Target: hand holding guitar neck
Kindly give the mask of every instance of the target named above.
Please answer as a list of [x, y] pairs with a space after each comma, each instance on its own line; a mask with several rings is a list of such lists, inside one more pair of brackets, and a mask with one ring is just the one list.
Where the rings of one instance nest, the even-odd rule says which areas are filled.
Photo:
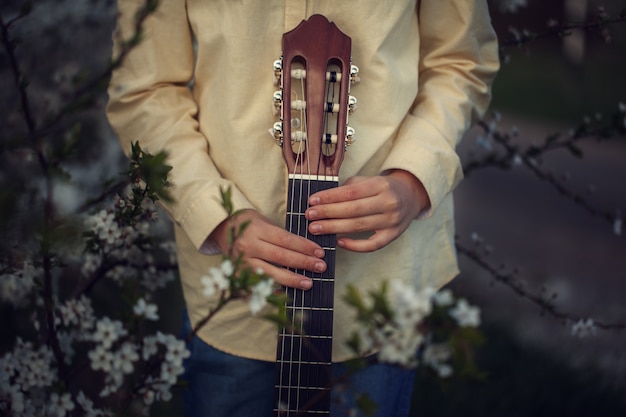
[[234, 257], [242, 252], [244, 262], [252, 268], [260, 268], [278, 283], [284, 286], [306, 290], [311, 288], [312, 282], [310, 278], [298, 273], [292, 272], [289, 268], [319, 273], [326, 270], [326, 264], [322, 259], [324, 255], [324, 251], [321, 246], [310, 240], [287, 231], [273, 224], [266, 218], [254, 210], [245, 210], [236, 216], [221, 223], [210, 236], [211, 240], [217, 243], [223, 254], [231, 250], [228, 240], [229, 229], [236, 228], [245, 222], [250, 222], [243, 234], [236, 239], [232, 247]]

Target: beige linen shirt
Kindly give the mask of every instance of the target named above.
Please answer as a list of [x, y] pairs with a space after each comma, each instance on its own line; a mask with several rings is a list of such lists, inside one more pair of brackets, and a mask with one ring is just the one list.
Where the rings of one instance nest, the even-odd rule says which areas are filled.
[[[453, 238], [453, 204], [451, 192], [463, 175], [455, 146], [475, 116], [485, 111], [490, 97], [490, 84], [498, 68], [497, 46], [485, 0], [291, 0], [164, 0], [145, 24], [143, 38], [114, 73], [110, 85], [109, 119], [127, 153], [133, 140], [150, 152], [168, 150], [175, 204], [163, 204], [174, 223], [182, 286], [192, 324], [206, 315], [212, 303], [204, 296], [200, 278], [222, 261], [220, 255], [208, 256], [199, 252], [206, 238], [227, 217], [220, 204], [219, 187], [232, 187], [235, 209], [254, 208], [281, 226], [285, 220], [287, 172], [281, 151], [267, 131], [276, 120], [272, 110], [273, 62], [281, 56], [281, 35], [312, 14], [321, 13], [352, 38], [352, 62], [360, 67], [361, 82], [350, 91], [359, 101], [359, 110], [349, 119], [357, 134], [357, 142], [348, 149], [340, 173], [340, 182], [354, 175], [375, 176], [388, 169], [405, 169], [424, 183], [432, 205], [429, 210], [413, 222], [403, 234], [383, 249], [367, 254], [337, 251], [333, 361], [342, 361], [352, 356], [344, 342], [354, 325], [352, 311], [340, 300], [347, 284], [354, 284], [363, 291], [379, 286], [382, 280], [399, 279], [419, 287], [443, 285], [458, 273]], [[232, 302], [199, 332], [199, 336], [214, 347], [236, 355], [270, 361], [275, 360], [276, 330], [273, 324], [251, 315], [246, 302]], [[143, 0], [119, 0], [119, 28], [115, 39], [132, 36], [135, 11]]]

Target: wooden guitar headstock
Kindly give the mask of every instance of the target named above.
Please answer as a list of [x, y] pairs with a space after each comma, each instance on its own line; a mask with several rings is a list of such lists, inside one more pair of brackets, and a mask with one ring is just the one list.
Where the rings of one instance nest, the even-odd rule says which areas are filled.
[[337, 177], [344, 155], [346, 147], [352, 141], [354, 130], [347, 126], [348, 115], [356, 106], [356, 99], [349, 96], [350, 83], [356, 81], [358, 69], [350, 64], [351, 39], [339, 30], [336, 25], [320, 15], [314, 15], [283, 36], [283, 58], [275, 64], [275, 71], [281, 86], [281, 91], [275, 94], [275, 104], [281, 115], [281, 122], [276, 124], [273, 131], [283, 150], [283, 154], [290, 174], [307, 175], [318, 177]]

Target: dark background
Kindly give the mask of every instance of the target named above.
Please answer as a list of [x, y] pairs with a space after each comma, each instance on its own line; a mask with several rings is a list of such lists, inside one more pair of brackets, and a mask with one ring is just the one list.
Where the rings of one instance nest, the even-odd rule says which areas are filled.
[[[461, 255], [461, 275], [450, 285], [457, 293], [482, 308], [486, 344], [477, 351], [477, 362], [486, 375], [483, 381], [457, 377], [441, 382], [420, 370], [415, 395], [415, 416], [626, 416], [626, 338], [623, 331], [598, 331], [594, 337], [582, 339], [570, 336], [571, 324], [542, 313], [540, 308], [499, 282]], [[558, 295], [555, 302], [558, 309], [579, 317], [590, 317], [603, 322], [626, 322], [626, 240], [613, 234], [611, 224], [584, 211], [521, 166], [508, 171], [490, 168], [472, 172], [455, 192], [459, 241], [471, 246], [471, 233], [478, 233], [492, 251], [488, 258], [493, 263], [519, 268], [527, 290], [538, 294], [544, 287]], [[585, 116], [595, 119], [597, 113], [606, 119], [616, 112], [620, 101], [626, 104], [626, 22], [609, 26], [612, 42], [607, 44], [599, 32], [579, 32], [571, 37], [535, 41], [526, 48], [507, 48], [504, 52], [508, 57], [494, 85], [492, 110], [502, 113], [501, 129], [518, 128], [520, 143], [541, 142], [549, 133], [564, 132], [580, 123]], [[72, 89], [72, 79], [93, 76], [109, 62], [111, 33], [115, 18], [115, 2], [103, 0], [37, 0], [31, 14], [14, 28], [21, 40], [18, 57], [30, 83], [30, 93], [41, 117], [54, 111], [65, 99], [64, 92]], [[586, 199], [599, 208], [626, 213], [626, 148], [623, 137], [605, 142], [585, 141], [583, 160], [561, 150], [544, 158], [543, 164], [568, 177], [567, 186], [584, 194]], [[71, 211], [78, 194], [92, 194], [93, 184], [120, 171], [126, 162], [102, 114], [106, 98], [104, 94], [81, 118], [83, 127], [79, 161], [73, 168], [78, 177], [75, 190], [67, 190], [58, 203]], [[541, 33], [549, 20], [581, 20], [592, 16], [600, 2], [588, 1], [585, 15], [567, 18], [563, 0], [531, 1], [516, 13], [501, 13], [493, 2], [493, 23], [502, 40], [509, 36], [509, 27]], [[6, 136], [23, 128], [6, 54], [0, 53], [0, 131]], [[182, 298], [177, 284], [171, 284], [159, 307], [165, 330], [177, 333]], [[464, 161], [480, 150], [475, 141], [481, 130], [475, 129], [467, 135], [459, 150]], [[10, 310], [3, 309], [3, 345], [12, 340], [17, 329]], [[178, 396], [172, 403], [154, 408], [154, 415], [181, 415]], [[612, 16], [626, 8], [626, 1], [601, 2]], [[22, 3], [15, 0], [1, 0], [0, 12], [7, 16]], [[5, 210], [0, 214], [3, 231], [14, 213]], [[107, 292], [100, 295], [102, 305], [106, 303]], [[596, 190], [593, 194], [585, 193], [590, 185]]]

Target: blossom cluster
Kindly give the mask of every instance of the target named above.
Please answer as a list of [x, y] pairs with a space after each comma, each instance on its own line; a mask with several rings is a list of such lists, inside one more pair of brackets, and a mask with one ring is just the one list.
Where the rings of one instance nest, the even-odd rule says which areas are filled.
[[[136, 181], [121, 194], [114, 197], [111, 206], [84, 217], [84, 252], [78, 256], [73, 245], [54, 254], [44, 271], [41, 261], [24, 250], [13, 260], [5, 260], [0, 277], [0, 301], [11, 303], [16, 309], [29, 308], [28, 316], [37, 334], [47, 335], [39, 339], [27, 340], [19, 337], [12, 347], [0, 357], [0, 414], [27, 417], [61, 417], [73, 415], [101, 417], [114, 415], [120, 399], [130, 395], [130, 401], [142, 401], [144, 411], [155, 401], [168, 401], [171, 397], [171, 389], [183, 372], [183, 360], [190, 355], [183, 341], [165, 333], [148, 334], [143, 322], [159, 320], [158, 309], [152, 301], [152, 293], [173, 279], [176, 262], [173, 242], [159, 240], [156, 205], [148, 196], [145, 183]], [[107, 281], [116, 283], [122, 291], [122, 299], [114, 301], [123, 309], [114, 310], [115, 317], [98, 312], [88, 291], [91, 286]], [[73, 282], [78, 286], [67, 295], [64, 281]], [[90, 380], [87, 386], [74, 382], [73, 378]]]
[[30, 261], [25, 261], [21, 267], [16, 269], [10, 269], [10, 272], [6, 272], [0, 275], [0, 301], [8, 302], [17, 307], [21, 307], [28, 304], [33, 291], [36, 286], [36, 280], [41, 274], [41, 269], [36, 267]]
[[150, 291], [162, 288], [174, 279], [173, 267], [176, 263], [175, 256], [175, 248], [172, 241], [161, 242], [157, 248], [159, 252], [159, 259], [164, 259], [163, 265], [157, 264], [154, 254], [146, 249], [153, 249], [149, 244], [152, 238], [154, 224], [158, 219], [158, 212], [153, 200], [143, 197], [142, 193], [146, 185], [139, 181], [128, 187], [122, 195], [115, 195], [113, 207], [101, 210], [85, 219], [87, 245], [89, 249], [83, 256], [82, 272], [84, 276], [89, 277], [103, 269], [107, 277], [122, 285], [130, 280], [139, 282], [141, 286]]
[[[274, 293], [274, 281], [260, 269], [254, 271], [244, 268], [240, 268], [229, 259], [225, 258], [219, 267], [210, 267], [207, 274], [199, 278], [203, 286], [203, 294], [207, 297], [221, 296], [224, 301], [239, 298], [246, 298], [251, 312], [254, 315], [260, 312], [268, 303], [268, 297]], [[238, 293], [227, 293], [230, 288], [236, 288]], [[244, 279], [238, 275], [238, 267], [245, 275]]]
[[395, 280], [389, 283], [388, 291], [385, 285], [378, 294], [372, 294], [373, 302], [368, 306], [352, 288], [346, 300], [357, 309], [360, 326], [350, 342], [351, 347], [360, 354], [378, 352], [378, 361], [409, 367], [415, 367], [421, 364], [435, 370], [440, 377], [446, 377], [452, 374], [452, 367], [447, 362], [452, 356], [452, 348], [445, 338], [434, 334], [438, 327], [444, 327], [449, 334], [460, 328], [474, 328], [480, 326], [480, 310], [476, 307], [472, 306], [464, 299], [455, 300], [450, 290], [445, 289], [438, 292], [429, 287], [418, 290], [413, 285]]

